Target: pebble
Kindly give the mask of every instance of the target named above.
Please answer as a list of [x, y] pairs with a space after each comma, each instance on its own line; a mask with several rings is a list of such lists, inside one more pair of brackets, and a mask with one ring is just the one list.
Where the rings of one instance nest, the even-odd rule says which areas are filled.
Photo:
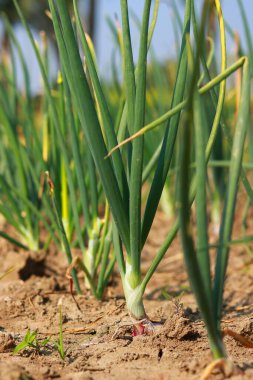
[[50, 370], [50, 368], [46, 366], [44, 366], [43, 368], [42, 366], [41, 373], [42, 375], [46, 375], [49, 374]]
[[99, 337], [103, 336], [104, 335], [109, 333], [109, 326], [107, 325], [102, 325], [98, 327], [96, 331], [96, 335]]

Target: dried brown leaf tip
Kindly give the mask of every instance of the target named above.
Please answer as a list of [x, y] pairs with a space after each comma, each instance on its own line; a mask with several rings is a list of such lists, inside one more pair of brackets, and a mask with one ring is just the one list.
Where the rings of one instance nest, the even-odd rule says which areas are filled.
[[49, 189], [51, 194], [54, 194], [54, 185], [52, 180], [50, 176], [48, 171], [46, 171], [45, 174], [47, 178], [48, 186], [49, 184]]

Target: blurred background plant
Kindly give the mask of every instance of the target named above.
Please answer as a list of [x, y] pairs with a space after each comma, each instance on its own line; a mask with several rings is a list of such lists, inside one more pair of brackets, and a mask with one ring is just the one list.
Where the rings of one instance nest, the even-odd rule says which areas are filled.
[[[45, 12], [48, 8], [48, 1], [46, 0], [35, 1], [31, 0], [20, 0], [19, 4], [25, 17], [27, 21], [32, 27], [38, 31], [44, 30], [46, 34], [52, 36], [53, 34], [53, 29], [52, 24]], [[87, 33], [91, 36], [92, 40], [94, 40], [95, 36], [96, 10], [97, 4], [97, 0], [86, 0], [80, 3], [80, 7], [85, 18], [84, 22]], [[3, 12], [8, 18], [9, 22], [13, 25], [20, 21], [17, 15], [15, 7], [12, 0], [0, 0], [0, 12]], [[71, 9], [72, 5], [72, 1], [68, 0], [68, 5]]]
[[[31, 91], [31, 81], [29, 69], [21, 45], [16, 37], [13, 25], [9, 21], [7, 17], [3, 16], [6, 33], [7, 49], [2, 50], [0, 69], [0, 122], [1, 144], [0, 189], [1, 197], [0, 212], [8, 224], [7, 231], [3, 223], [0, 233], [5, 238], [23, 248], [34, 250], [47, 249], [52, 241], [65, 250], [70, 265], [72, 261], [71, 249], [75, 249], [76, 254], [83, 258], [82, 266], [86, 269], [86, 285], [97, 297], [101, 298], [114, 265], [115, 259], [111, 251], [111, 242], [110, 213], [105, 201], [100, 182], [87, 144], [80, 129], [80, 124], [72, 104], [68, 87], [63, 74], [59, 71], [56, 83], [52, 82], [49, 73], [49, 42], [45, 32], [41, 33], [41, 46], [37, 45], [30, 34], [38, 59], [43, 67], [46, 80], [41, 83], [42, 90], [40, 95], [35, 97]], [[54, 187], [54, 208], [45, 190], [45, 179], [43, 173], [49, 171]], [[25, 83], [24, 91], [20, 91], [17, 84], [16, 59], [13, 50], [18, 54]], [[81, 291], [73, 268], [76, 288]]]

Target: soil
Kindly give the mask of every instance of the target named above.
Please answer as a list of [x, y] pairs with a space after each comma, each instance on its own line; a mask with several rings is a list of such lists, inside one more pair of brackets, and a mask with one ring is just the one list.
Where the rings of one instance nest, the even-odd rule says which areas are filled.
[[[37, 380], [55, 379], [78, 380], [122, 379], [137, 380], [170, 380], [181, 379], [192, 380], [199, 379], [204, 369], [212, 360], [205, 329], [198, 312], [185, 273], [179, 239], [176, 238], [146, 290], [145, 305], [147, 313], [154, 324], [153, 334], [133, 337], [118, 274], [116, 269], [103, 301], [97, 301], [87, 291], [82, 295], [76, 297], [81, 310], [78, 309], [69, 293], [69, 284], [65, 275], [67, 266], [63, 253], [53, 249], [48, 253], [36, 253], [20, 250], [4, 240], [0, 240], [0, 251], [1, 257], [0, 274], [11, 268], [11, 272], [0, 280], [0, 380], [32, 379]], [[223, 328], [231, 330], [253, 340], [253, 256], [249, 248], [237, 245], [232, 246], [225, 293]], [[229, 336], [224, 339], [229, 356], [238, 368], [232, 379], [253, 379], [253, 362], [252, 349], [245, 347]], [[167, 219], [160, 214], [155, 223], [152, 234], [143, 253], [143, 273], [147, 269], [150, 262], [169, 227]], [[38, 340], [51, 336], [49, 343], [39, 350], [27, 349], [13, 356], [13, 348], [23, 340], [28, 329], [38, 331]], [[55, 348], [55, 343], [59, 337], [59, 302], [62, 303], [64, 347], [67, 353], [64, 361]], [[240, 215], [236, 218], [234, 236], [240, 236], [241, 220]], [[215, 380], [223, 379], [223, 374], [218, 370], [209, 378]], [[217, 239], [212, 232], [213, 242]], [[249, 232], [253, 229], [249, 224]]]

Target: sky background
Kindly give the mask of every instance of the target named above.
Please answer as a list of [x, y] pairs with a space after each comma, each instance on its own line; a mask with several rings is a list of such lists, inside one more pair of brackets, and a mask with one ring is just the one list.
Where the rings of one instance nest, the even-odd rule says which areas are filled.
[[[110, 31], [105, 20], [109, 16], [113, 18], [116, 13], [120, 19], [120, 0], [99, 0], [98, 14], [97, 35], [97, 44], [100, 66], [103, 73], [108, 73], [110, 69], [110, 64], [111, 54], [113, 47]], [[175, 39], [171, 20], [171, 16], [174, 17], [173, 13], [172, 2], [169, 0], [161, 0], [157, 24], [153, 39], [153, 45], [158, 59], [162, 60], [175, 57], [176, 51]], [[222, 0], [222, 6], [224, 18], [233, 29], [238, 31], [241, 37], [242, 43], [245, 47], [245, 36], [242, 21], [239, 10], [238, 4], [238, 0]], [[242, 0], [248, 17], [252, 35], [253, 35], [253, 0]], [[140, 18], [144, 4], [144, 0], [128, 0], [129, 5]], [[136, 27], [132, 23], [132, 36], [135, 42], [133, 46], [138, 47], [138, 33]], [[195, 5], [196, 11], [201, 12], [203, 0], [195, 0]], [[181, 1], [175, 0], [179, 7], [180, 15], [183, 20], [184, 8]], [[233, 51], [233, 45], [231, 40], [228, 35], [228, 47], [229, 51]]]
[[[120, 0], [98, 0], [96, 32], [96, 47], [100, 72], [104, 78], [110, 79], [111, 73], [111, 61], [112, 53], [115, 47], [109, 27], [106, 18], [110, 17], [114, 22], [116, 14], [120, 20]], [[153, 38], [152, 45], [157, 58], [161, 61], [170, 58], [176, 57], [176, 50], [175, 37], [172, 24], [173, 10], [171, 0], [161, 0], [156, 29]], [[228, 24], [239, 33], [242, 45], [246, 48], [246, 42], [244, 29], [238, 5], [238, 0], [222, 0], [222, 6], [224, 17]], [[31, 47], [27, 41], [26, 34], [19, 25], [16, 30], [17, 36], [25, 52], [25, 56], [29, 65], [29, 70], [31, 77], [31, 82], [33, 85], [33, 91], [37, 92], [40, 88], [38, 67]], [[128, 0], [129, 6], [140, 19], [141, 17], [144, 0]], [[138, 42], [138, 30], [134, 22], [131, 22], [131, 31], [133, 42], [134, 55], [137, 56]], [[249, 20], [253, 19], [253, 0], [242, 0]], [[227, 36], [228, 52], [233, 53], [234, 49], [233, 41]], [[195, 7], [197, 12], [201, 12], [203, 0], [195, 0]], [[57, 69], [56, 60], [51, 58], [52, 66], [52, 76], [56, 75]], [[184, 8], [181, 1], [175, 0], [179, 6], [179, 12], [183, 20]], [[21, 87], [22, 85], [22, 75], [17, 75]], [[253, 36], [253, 22], [249, 22], [252, 34]], [[35, 35], [39, 41], [39, 34]], [[19, 66], [17, 70], [21, 72]], [[1, 32], [1, 23], [0, 25], [0, 34]]]

